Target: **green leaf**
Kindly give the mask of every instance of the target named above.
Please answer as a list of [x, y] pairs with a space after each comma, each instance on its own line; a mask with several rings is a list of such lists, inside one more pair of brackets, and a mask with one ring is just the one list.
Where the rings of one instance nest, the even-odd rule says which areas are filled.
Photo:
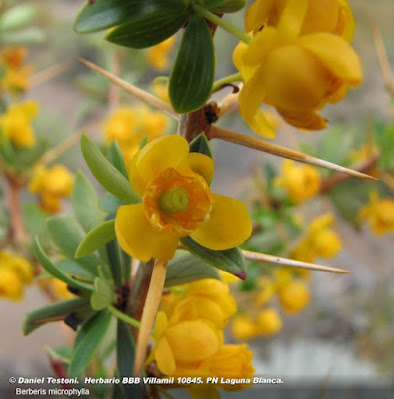
[[101, 209], [108, 213], [112, 214], [116, 214], [119, 207], [119, 206], [126, 205], [126, 204], [116, 197], [109, 193], [106, 193], [100, 200], [99, 205]]
[[[130, 377], [130, 372], [133, 368], [134, 363], [135, 345], [133, 337], [127, 324], [120, 320], [118, 320], [117, 325], [117, 375], [121, 380], [125, 377]], [[126, 398], [143, 399], [141, 387], [139, 384], [121, 384], [121, 387]]]
[[78, 298], [70, 300], [63, 301], [47, 305], [34, 310], [26, 315], [23, 324], [23, 334], [27, 335], [36, 329], [44, 325], [48, 322], [53, 318], [59, 318], [64, 317], [69, 314], [81, 308], [89, 303], [88, 299], [84, 298]]
[[145, 0], [141, 5], [139, 12], [129, 17], [127, 23], [121, 25], [109, 33], [105, 38], [111, 42], [123, 46], [133, 48], [144, 48], [152, 46], [161, 42], [175, 34], [185, 23], [190, 13], [188, 6], [183, 0]]
[[81, 10], [74, 23], [74, 30], [78, 33], [88, 33], [107, 29], [126, 22], [132, 16], [139, 13], [143, 1], [139, 0], [96, 0], [92, 5], [88, 1]]
[[90, 301], [91, 307], [95, 310], [100, 310], [104, 309], [110, 305], [116, 300], [116, 296], [113, 291], [107, 280], [103, 279], [97, 277], [94, 282], [94, 290], [90, 297]]
[[209, 156], [211, 158], [213, 158], [209, 143], [207, 138], [205, 134], [201, 133], [190, 143], [190, 153], [196, 152], [199, 153]]
[[43, 250], [39, 242], [36, 238], [35, 245], [35, 249], [37, 257], [41, 264], [44, 269], [53, 276], [63, 281], [67, 284], [84, 292], [91, 292], [93, 291], [92, 287], [86, 284], [82, 283], [66, 274], [51, 262]]
[[97, 147], [85, 133], [81, 139], [81, 147], [82, 153], [93, 175], [102, 186], [108, 191], [126, 203], [136, 203], [140, 201], [139, 199], [133, 191], [128, 181], [104, 156]]
[[244, 256], [239, 248], [232, 248], [227, 250], [217, 251], [209, 249], [199, 244], [189, 237], [186, 237], [181, 239], [182, 244], [187, 248], [189, 252], [202, 261], [214, 267], [232, 274], [242, 279], [246, 279], [246, 272]]
[[86, 322], [82, 326], [77, 332], [70, 364], [68, 370], [68, 374], [71, 378], [80, 376], [85, 371], [96, 352], [110, 324], [111, 316], [110, 312], [103, 310], [92, 317]]
[[120, 288], [125, 282], [129, 280], [130, 276], [130, 269], [131, 261], [130, 256], [123, 251], [116, 240], [114, 240], [106, 244], [106, 249], [109, 261], [111, 272], [114, 279], [115, 284]]
[[38, 44], [43, 42], [46, 38], [44, 31], [37, 27], [30, 27], [10, 33], [7, 33], [7, 35], [0, 35], [0, 43], [4, 45], [19, 45]]
[[99, 201], [95, 190], [92, 184], [86, 176], [82, 172], [78, 171], [75, 177], [72, 193], [72, 203], [74, 212], [78, 221], [86, 232], [90, 232], [94, 227], [103, 222], [104, 218], [104, 214], [99, 207]]
[[167, 287], [184, 284], [206, 278], [221, 279], [217, 269], [203, 262], [190, 254], [185, 254], [170, 261], [168, 267], [166, 276], [165, 285]]
[[115, 231], [115, 221], [116, 220], [112, 219], [101, 224], [90, 231], [85, 237], [79, 245], [76, 251], [75, 256], [76, 258], [80, 258], [86, 256], [102, 247], [109, 242], [116, 238]]
[[245, 7], [246, 3], [246, 0], [200, 0], [202, 6], [214, 12], [219, 14], [222, 13], [233, 13], [238, 11]]
[[121, 151], [121, 150], [117, 141], [114, 141], [110, 147], [108, 151], [108, 159], [111, 164], [120, 172], [121, 172], [123, 176], [127, 179], [128, 179], [128, 174], [124, 161]]
[[62, 259], [56, 262], [55, 261], [55, 266], [59, 269], [65, 273], [66, 273], [83, 277], [90, 279], [93, 279], [97, 276], [92, 272], [91, 272], [77, 263], [71, 260], [67, 259]]
[[35, 6], [28, 4], [25, 4], [13, 7], [3, 12], [0, 18], [0, 30], [3, 32], [21, 28], [31, 22], [35, 16], [37, 11]]
[[172, 106], [175, 111], [179, 113], [184, 113], [193, 111], [203, 106], [210, 95], [214, 79], [215, 65], [215, 58], [214, 47], [212, 37], [208, 27], [204, 19], [198, 16], [194, 16], [187, 26], [171, 73], [169, 85], [169, 94]]
[[[48, 231], [52, 240], [60, 251], [67, 257], [73, 260], [77, 249], [84, 237], [80, 228], [72, 216], [58, 216], [48, 219], [47, 226]], [[95, 253], [79, 259], [76, 262], [87, 269], [88, 271], [97, 275], [97, 268], [100, 263], [99, 257]]]
[[394, 125], [385, 125], [375, 122], [374, 127], [374, 134], [375, 140], [380, 152], [380, 156], [378, 162], [379, 167], [385, 170], [394, 170]]

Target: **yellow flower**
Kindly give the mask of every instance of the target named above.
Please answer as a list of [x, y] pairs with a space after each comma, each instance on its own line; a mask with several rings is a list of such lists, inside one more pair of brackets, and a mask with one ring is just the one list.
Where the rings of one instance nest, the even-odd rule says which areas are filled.
[[366, 220], [373, 232], [378, 235], [394, 232], [394, 202], [391, 198], [379, 199], [377, 192], [373, 192], [370, 196], [370, 203], [362, 208], [359, 215], [361, 220]]
[[260, 311], [257, 317], [257, 321], [259, 333], [264, 336], [268, 336], [273, 335], [277, 333], [281, 330], [282, 326], [282, 321], [276, 309], [272, 308], [267, 308], [261, 311]]
[[181, 237], [189, 236], [202, 245], [215, 250], [222, 250], [237, 246], [244, 242], [251, 234], [251, 224], [246, 207], [241, 203], [233, 199], [216, 194], [212, 194], [207, 183], [212, 178], [214, 167], [213, 161], [203, 154], [193, 153], [189, 154], [189, 145], [182, 136], [167, 136], [153, 140], [136, 154], [129, 166], [129, 176], [131, 185], [138, 196], [142, 197], [142, 203], [122, 206], [118, 210], [115, 221], [115, 232], [121, 248], [130, 255], [143, 261], [149, 261], [152, 257], [162, 260], [168, 260], [172, 258]]
[[249, 315], [239, 315], [234, 317], [231, 327], [231, 333], [235, 339], [242, 340], [249, 340], [257, 336], [259, 332], [258, 331], [258, 326], [254, 319]]
[[152, 90], [155, 95], [162, 100], [168, 103], [170, 103], [169, 95], [168, 90], [168, 82], [163, 82], [154, 80], [152, 83]]
[[65, 197], [69, 197], [71, 194], [73, 182], [73, 176], [65, 166], [61, 165], [56, 165], [49, 169], [39, 166], [34, 171], [34, 173], [28, 187], [29, 191], [33, 194], [39, 194], [41, 198], [40, 204], [43, 209], [49, 212], [58, 212], [61, 208], [61, 199]]
[[222, 271], [219, 271], [221, 277], [224, 282], [228, 283], [232, 283], [239, 282], [239, 278], [236, 276], [232, 274], [221, 270]]
[[284, 310], [288, 313], [297, 313], [304, 309], [309, 303], [310, 297], [308, 288], [306, 284], [301, 281], [296, 280], [292, 281], [280, 289], [278, 294], [280, 303]]
[[104, 137], [109, 144], [116, 140], [121, 148], [126, 164], [129, 163], [136, 152], [143, 137], [147, 134], [148, 142], [164, 134], [168, 128], [169, 120], [167, 116], [161, 112], [156, 111], [152, 111], [144, 105], [140, 105], [135, 107], [125, 106], [121, 107], [108, 117], [103, 126]]
[[218, 351], [222, 343], [223, 339], [221, 331], [208, 321], [204, 319], [188, 320], [170, 324], [165, 313], [160, 310], [157, 315], [155, 329], [155, 335], [156, 345], [147, 362], [155, 360], [160, 371], [167, 375], [171, 375], [202, 376], [207, 374], [207, 360]]
[[33, 101], [25, 101], [25, 102], [9, 106], [5, 114], [0, 115], [0, 130], [4, 136], [6, 138], [12, 142], [17, 147], [30, 147], [34, 145], [35, 141], [34, 131], [31, 124], [39, 112], [39, 104]]
[[291, 282], [293, 278], [293, 274], [291, 270], [289, 268], [283, 267], [277, 267], [274, 272], [275, 286], [277, 290], [281, 288]]
[[[211, 358], [209, 367], [210, 375], [225, 379], [252, 379], [255, 370], [252, 364], [253, 353], [248, 348], [246, 344], [240, 345], [223, 345]], [[227, 384], [220, 384], [220, 387], [227, 390], [237, 390], [245, 388], [248, 385], [242, 384], [233, 385]]]
[[[293, 8], [299, 11], [302, 18], [297, 24], [302, 24], [301, 27], [297, 27], [302, 35], [318, 32], [329, 32], [341, 36], [348, 41], [352, 40], [354, 33], [354, 19], [351, 9], [346, 0], [320, 0], [316, 1], [312, 0], [257, 0], [247, 9], [245, 20], [246, 32], [253, 31], [254, 35], [264, 26], [271, 26], [278, 27], [280, 23], [285, 23], [281, 18], [285, 12], [290, 12]], [[291, 17], [287, 17], [288, 22]]]
[[317, 195], [319, 192], [321, 184], [321, 179], [318, 170], [312, 166], [308, 165], [297, 165], [294, 161], [286, 159], [282, 165], [282, 175], [276, 179], [275, 183], [279, 186], [286, 190], [290, 198], [294, 203], [298, 204]]
[[[324, 118], [317, 113], [326, 103], [336, 103], [346, 95], [348, 88], [358, 86], [362, 79], [361, 65], [358, 55], [344, 38], [328, 31], [315, 31], [312, 27], [314, 21], [319, 25], [318, 19], [314, 20], [308, 13], [308, 0], [291, 0], [286, 3], [275, 26], [268, 26], [257, 32], [248, 45], [241, 43], [234, 51], [234, 64], [241, 73], [244, 84], [239, 96], [239, 108], [241, 116], [258, 134], [273, 138], [273, 132], [259, 108], [262, 103], [274, 106], [285, 121], [297, 127], [309, 130], [323, 129], [326, 125]], [[253, 30], [264, 21], [264, 17], [261, 22], [248, 24]], [[305, 24], [311, 33], [303, 34], [302, 29]], [[312, 18], [311, 23], [307, 18]]]
[[271, 300], [275, 293], [275, 285], [273, 281], [269, 277], [265, 276], [262, 276], [258, 278], [259, 293], [255, 296], [254, 300], [255, 304], [260, 306], [266, 304]]
[[313, 263], [316, 257], [321, 257], [329, 259], [337, 255], [337, 253], [341, 250], [342, 244], [339, 236], [330, 228], [334, 223], [334, 219], [332, 214], [325, 214], [314, 219], [309, 226], [307, 234], [291, 252], [292, 257], [297, 260]]
[[19, 277], [16, 272], [8, 268], [0, 267], [0, 297], [4, 297], [16, 301], [21, 300], [23, 296], [22, 283]]
[[21, 257], [17, 256], [10, 258], [8, 265], [9, 269], [14, 271], [18, 276], [22, 284], [31, 284], [33, 280], [34, 275], [33, 273], [33, 269], [30, 263], [25, 259]]
[[166, 71], [169, 67], [169, 56], [171, 51], [175, 45], [176, 38], [177, 37], [173, 36], [155, 46], [148, 50], [147, 56], [149, 65], [153, 68], [158, 71]]

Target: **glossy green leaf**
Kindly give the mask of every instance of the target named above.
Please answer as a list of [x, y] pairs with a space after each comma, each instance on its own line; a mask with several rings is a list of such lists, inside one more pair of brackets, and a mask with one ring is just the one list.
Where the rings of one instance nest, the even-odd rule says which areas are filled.
[[70, 378], [77, 377], [81, 375], [85, 371], [103, 339], [106, 332], [110, 324], [111, 315], [107, 310], [103, 310], [92, 317], [86, 322], [82, 326], [77, 333], [70, 364], [68, 370], [68, 374]]
[[87, 292], [92, 292], [93, 288], [86, 284], [82, 283], [66, 274], [51, 262], [43, 250], [37, 238], [35, 244], [35, 249], [36, 255], [43, 268], [49, 273], [53, 276], [61, 280], [67, 284], [82, 291]]
[[36, 329], [42, 326], [51, 321], [50, 319], [64, 317], [69, 314], [85, 306], [89, 303], [88, 299], [84, 298], [78, 298], [70, 300], [63, 301], [43, 306], [31, 312], [26, 315], [23, 324], [23, 334], [27, 335]]
[[119, 144], [115, 140], [110, 147], [108, 151], [108, 155], [107, 156], [109, 161], [118, 171], [122, 173], [123, 176], [127, 179], [128, 179], [128, 174], [124, 161]]
[[81, 10], [74, 23], [74, 30], [78, 33], [88, 33], [107, 29], [126, 22], [132, 16], [140, 12], [141, 5], [145, 0], [96, 0], [92, 5], [88, 0]]
[[133, 48], [144, 48], [152, 46], [161, 42], [173, 35], [184, 25], [190, 13], [187, 2], [180, 0], [166, 0], [165, 2], [161, 0], [145, 0], [140, 12], [130, 16], [127, 22], [110, 32], [106, 37], [107, 41], [123, 46]]
[[165, 286], [167, 287], [189, 283], [198, 280], [206, 278], [221, 279], [217, 269], [203, 262], [191, 254], [185, 254], [174, 259], [169, 262], [166, 275]]
[[106, 279], [96, 278], [94, 282], [94, 290], [90, 298], [90, 303], [93, 309], [98, 311], [104, 309], [110, 305], [116, 300], [116, 296], [113, 291]]
[[94, 227], [103, 222], [104, 218], [104, 213], [99, 207], [99, 201], [95, 189], [89, 179], [80, 171], [76, 174], [72, 192], [72, 203], [74, 212], [78, 221], [86, 232], [90, 232]]
[[[219, 14], [222, 13], [233, 13], [239, 11], [243, 8], [244, 8], [246, 4], [246, 0], [224, 0], [214, 1], [206, 0], [202, 0], [201, 4], [206, 3], [208, 3], [207, 8], [211, 11]], [[214, 4], [211, 3], [216, 3]]]
[[199, 244], [189, 237], [186, 237], [181, 239], [182, 244], [187, 248], [189, 252], [202, 261], [216, 268], [230, 273], [242, 279], [246, 278], [245, 260], [241, 250], [238, 248], [232, 248], [227, 250], [217, 251], [207, 248]]
[[97, 226], [88, 233], [79, 245], [77, 249], [75, 254], [75, 258], [80, 258], [88, 255], [102, 247], [109, 242], [116, 238], [115, 231], [115, 221], [116, 220], [112, 219], [101, 224]]
[[128, 181], [104, 156], [97, 147], [85, 133], [81, 139], [81, 147], [82, 153], [93, 175], [102, 186], [108, 191], [126, 203], [135, 203], [139, 202], [139, 198], [134, 193]]
[[[135, 343], [129, 327], [127, 324], [118, 319], [117, 324], [117, 374], [119, 378], [130, 377], [130, 372], [133, 368], [135, 351]], [[139, 384], [121, 384], [121, 388], [126, 398], [143, 399], [141, 387]]]
[[[75, 220], [72, 216], [59, 216], [48, 219], [47, 223], [47, 227], [50, 237], [57, 247], [64, 255], [70, 259], [75, 259], [75, 253], [80, 243], [84, 237], [83, 233]], [[92, 254], [74, 261], [84, 267], [93, 274], [97, 275], [97, 266], [101, 263], [99, 258], [96, 254]]]
[[108, 257], [110, 269], [115, 283], [120, 288], [124, 283], [130, 279], [130, 275], [131, 261], [130, 256], [123, 251], [116, 240], [114, 240], [106, 244], [106, 249]]
[[215, 58], [213, 41], [208, 27], [204, 19], [198, 16], [194, 16], [187, 26], [171, 73], [169, 85], [169, 94], [172, 106], [175, 111], [179, 113], [184, 113], [193, 111], [203, 106], [210, 95], [214, 78], [215, 66]]
[[190, 144], [190, 153], [197, 152], [197, 153], [201, 153], [210, 157], [211, 158], [213, 158], [211, 149], [207, 138], [205, 134], [202, 133], [196, 137]]
[[62, 271], [69, 274], [84, 277], [89, 279], [93, 279], [97, 276], [94, 273], [81, 266], [81, 265], [71, 260], [67, 259], [62, 259], [55, 262], [55, 266]]

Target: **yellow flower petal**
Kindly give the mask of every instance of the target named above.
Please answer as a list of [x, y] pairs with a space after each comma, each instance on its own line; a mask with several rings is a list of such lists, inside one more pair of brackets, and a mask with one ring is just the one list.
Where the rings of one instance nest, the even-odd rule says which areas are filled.
[[178, 238], [167, 232], [159, 232], [154, 230], [145, 215], [142, 204], [128, 205], [119, 207], [115, 220], [115, 232], [121, 248], [131, 256], [146, 262], [153, 258], [161, 260], [168, 260], [172, 258], [176, 249], [178, 242]]
[[174, 357], [170, 346], [166, 338], [162, 338], [158, 343], [155, 349], [155, 356], [156, 362], [158, 367], [161, 372], [167, 375], [173, 375], [176, 370], [176, 366]]
[[189, 145], [186, 139], [180, 136], [174, 135], [170, 136], [166, 136], [155, 139], [146, 145], [138, 154], [138, 156], [135, 161], [136, 163], [136, 167], [141, 178], [147, 182], [149, 182], [163, 170], [172, 167], [174, 168], [184, 163], [189, 152]]
[[188, 158], [189, 166], [193, 171], [201, 175], [206, 181], [209, 185], [211, 183], [214, 173], [215, 168], [213, 159], [206, 155], [199, 153], [192, 152], [188, 154]]
[[325, 118], [312, 109], [304, 110], [288, 110], [277, 108], [278, 113], [281, 115], [286, 122], [294, 126], [302, 129], [311, 130], [320, 130], [326, 128], [327, 124]]
[[300, 33], [308, 7], [310, 0], [288, 0], [279, 20], [278, 28], [282, 33], [288, 37], [296, 37]]
[[250, 5], [246, 12], [245, 19], [245, 28], [246, 32], [249, 32], [259, 30], [268, 18], [275, 0], [257, 0]]
[[216, 194], [213, 197], [212, 209], [209, 220], [201, 225], [191, 236], [195, 240], [200, 244], [215, 250], [222, 250], [227, 249], [241, 245], [251, 235], [252, 227], [247, 209], [244, 204], [234, 199]]
[[333, 34], [327, 33], [314, 33], [300, 38], [299, 41], [301, 46], [315, 55], [323, 64], [330, 71], [339, 78], [349, 83], [350, 86], [355, 86], [359, 85], [362, 79], [362, 69], [359, 57], [353, 48], [342, 38]]

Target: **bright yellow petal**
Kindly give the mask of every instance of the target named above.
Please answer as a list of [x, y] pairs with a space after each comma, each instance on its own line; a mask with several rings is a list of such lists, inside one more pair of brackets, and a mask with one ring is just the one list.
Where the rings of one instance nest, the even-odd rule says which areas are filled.
[[247, 209], [244, 204], [234, 199], [214, 193], [213, 198], [213, 205], [209, 220], [201, 225], [191, 236], [196, 241], [200, 244], [214, 250], [223, 250], [239, 246], [250, 236], [252, 229], [251, 223]]
[[174, 357], [172, 351], [166, 338], [162, 338], [158, 343], [155, 349], [155, 356], [156, 362], [158, 367], [161, 372], [167, 375], [173, 375], [176, 370], [176, 366]]
[[311, 130], [320, 130], [326, 128], [326, 120], [313, 109], [309, 110], [291, 111], [286, 110], [277, 108], [278, 113], [281, 115], [286, 122], [294, 126], [302, 129]]
[[299, 42], [302, 47], [308, 50], [316, 56], [328, 70], [330, 70], [334, 75], [348, 83], [351, 86], [355, 86], [359, 85], [362, 79], [362, 69], [359, 57], [353, 48], [341, 37], [328, 33], [315, 33], [300, 38]]
[[349, 5], [346, 0], [338, 0], [341, 8], [339, 14], [338, 19], [338, 23], [336, 29], [333, 33], [340, 35], [347, 41], [350, 42], [353, 40], [355, 29], [355, 23], [354, 18], [351, 7]]
[[155, 139], [149, 143], [140, 151], [136, 160], [136, 167], [141, 178], [147, 182], [151, 181], [156, 175], [165, 169], [172, 167], [176, 167], [185, 162], [189, 151], [189, 145], [186, 139], [180, 136], [173, 135], [171, 136], [166, 136]]
[[146, 262], [153, 258], [165, 261], [172, 258], [176, 249], [178, 242], [178, 238], [166, 232], [161, 232], [153, 230], [151, 225], [145, 215], [142, 204], [128, 205], [119, 207], [115, 220], [115, 231], [120, 247], [131, 256]]
[[157, 314], [156, 319], [154, 331], [155, 331], [155, 338], [158, 339], [163, 335], [168, 325], [168, 321], [166, 313], [162, 311], [159, 311]]
[[135, 193], [140, 197], [142, 197], [147, 183], [145, 179], [142, 178], [136, 166], [136, 164], [140, 156], [141, 151], [138, 151], [133, 157], [130, 162], [126, 165], [128, 171], [129, 181]]
[[215, 168], [213, 159], [206, 155], [199, 153], [189, 153], [188, 156], [189, 167], [195, 172], [201, 175], [206, 181], [209, 185], [211, 183], [214, 173], [214, 168]]
[[281, 32], [283, 34], [288, 37], [296, 37], [300, 33], [308, 7], [310, 0], [288, 0], [279, 20], [278, 28]]
[[253, 2], [246, 12], [245, 19], [245, 28], [246, 32], [256, 31], [260, 29], [262, 25], [264, 25], [270, 14], [274, 1], [275, 0], [258, 0]]

